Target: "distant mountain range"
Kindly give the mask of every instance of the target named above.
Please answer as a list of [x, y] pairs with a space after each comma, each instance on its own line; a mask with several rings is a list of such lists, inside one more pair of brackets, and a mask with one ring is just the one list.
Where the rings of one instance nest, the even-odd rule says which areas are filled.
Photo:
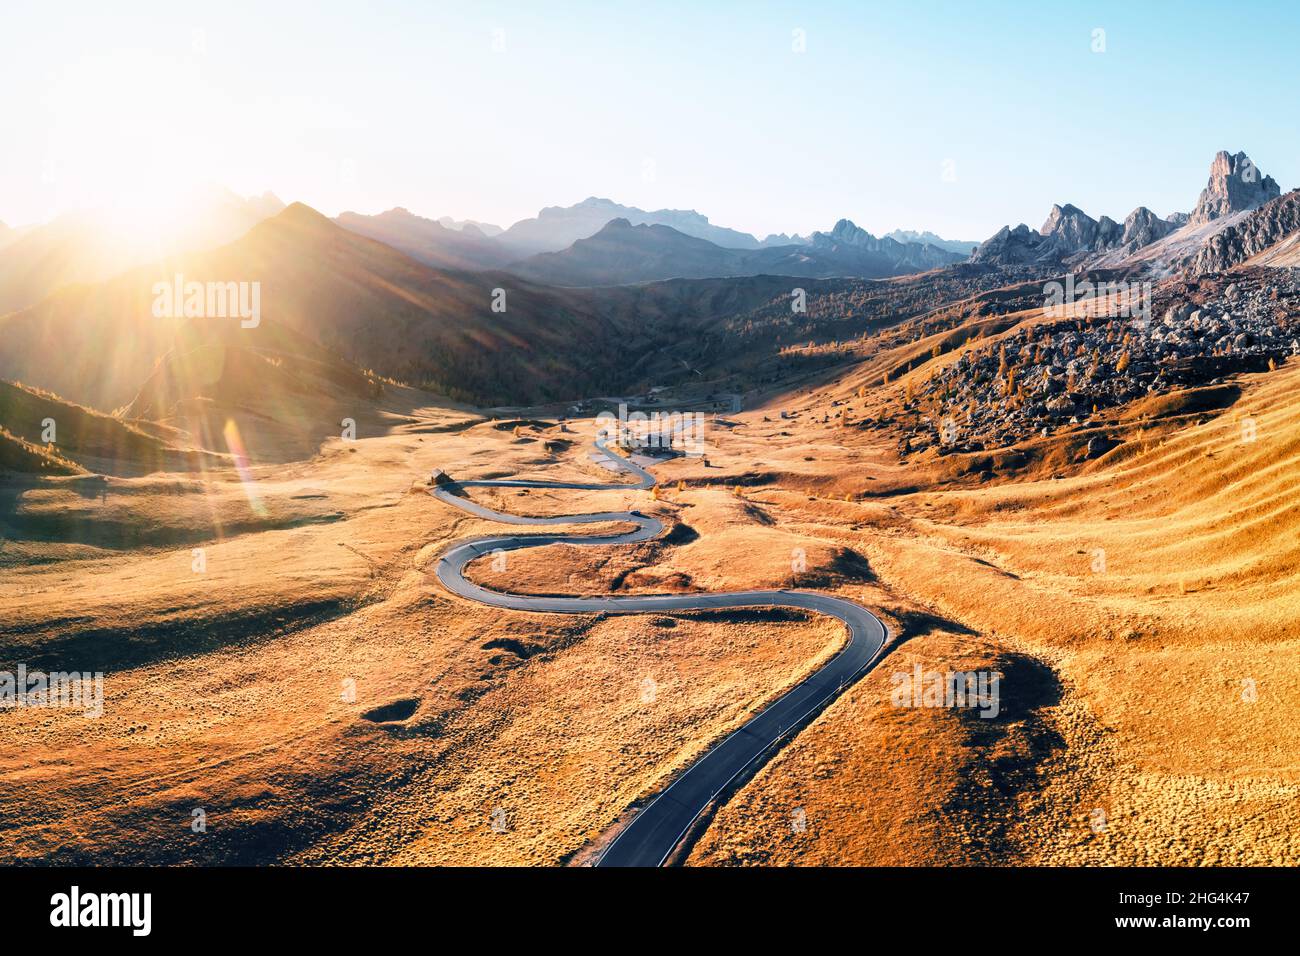
[[674, 277], [723, 277], [757, 273], [749, 267], [759, 250], [728, 249], [661, 224], [634, 224], [625, 218], [615, 218], [593, 236], [579, 239], [562, 251], [540, 253], [512, 265], [508, 271], [532, 280], [559, 286], [596, 286], [625, 284]]
[[[199, 397], [230, 368], [230, 349], [238, 349], [245, 366], [255, 354], [272, 367], [287, 354], [294, 367], [323, 362], [323, 353], [342, 359], [354, 370], [370, 370], [466, 400], [491, 402], [543, 400], [607, 393], [629, 381], [628, 354], [655, 355], [681, 342], [684, 328], [700, 329], [737, 311], [788, 298], [787, 281], [736, 279], [690, 288], [671, 285], [569, 290], [540, 286], [501, 272], [450, 272], [432, 268], [385, 244], [354, 233], [297, 202], [232, 243], [213, 250], [170, 257], [99, 283], [70, 285], [30, 308], [0, 317], [0, 380], [22, 381], [96, 408], [167, 417], [174, 405]], [[260, 283], [262, 319], [255, 328], [243, 328], [235, 319], [158, 319], [152, 314], [153, 286], [178, 274], [188, 282], [225, 282], [236, 276]], [[493, 289], [507, 289], [506, 310], [493, 311]]]
[[883, 236], [901, 243], [915, 243], [934, 246], [938, 248], [964, 256], [968, 256], [981, 244], [977, 241], [946, 240], [929, 231], [918, 232], [909, 230], [895, 230]]
[[[1192, 213], [1162, 218], [1141, 206], [1122, 222], [1092, 218], [1071, 204], [1055, 205], [1040, 230], [1005, 228], [978, 249], [972, 260], [932, 243], [876, 236], [845, 219], [798, 242], [735, 249], [663, 224], [616, 218], [563, 248], [512, 260], [512, 248], [470, 221], [453, 228], [398, 208], [372, 217], [348, 212], [333, 221], [298, 203], [246, 227], [278, 204], [274, 197], [217, 202], [210, 225], [189, 228], [188, 240], [245, 230], [234, 241], [206, 250], [177, 251], [97, 281], [68, 279], [89, 270], [73, 261], [90, 235], [94, 252], [111, 243], [72, 217], [28, 231], [0, 250], [0, 291], [40, 300], [0, 315], [0, 379], [20, 380], [93, 407], [156, 419], [238, 392], [235, 384], [274, 375], [277, 401], [310, 403], [307, 379], [340, 383], [347, 395], [365, 393], [384, 375], [480, 404], [545, 401], [616, 392], [630, 382], [668, 380], [707, 362], [680, 345], [709, 338], [712, 367], [738, 354], [743, 341], [760, 350], [805, 332], [809, 320], [789, 318], [791, 281], [836, 297], [825, 307], [851, 317], [873, 296], [881, 319], [943, 299], [935, 289], [960, 294], [1069, 267], [1120, 266], [1166, 275], [1172, 262], [1195, 273], [1242, 266], [1300, 264], [1300, 192], [1280, 196], [1272, 178], [1256, 174], [1244, 154], [1216, 156], [1208, 183]], [[160, 319], [152, 315], [153, 286], [178, 274], [197, 282], [257, 281], [265, 321], [249, 330], [230, 320]], [[38, 269], [40, 249], [53, 256], [58, 268]], [[506, 290], [507, 309], [492, 309], [494, 290]], [[865, 282], [911, 275], [903, 282]]]
[[979, 247], [972, 258], [977, 262], [993, 262], [1004, 265], [1059, 261], [1081, 254], [1098, 253], [1119, 249], [1125, 252], [1132, 252], [1169, 234], [1179, 227], [1177, 221], [1160, 219], [1146, 207], [1139, 207], [1132, 212], [1122, 225], [1105, 216], [1096, 221], [1072, 204], [1054, 205], [1042, 227], [1036, 233], [1023, 223], [1014, 229], [1005, 227]]
[[838, 274], [870, 277], [873, 270], [879, 276], [904, 274], [938, 268], [965, 260], [970, 253], [951, 252], [940, 247], [920, 242], [900, 241], [886, 236], [878, 238], [847, 219], [841, 219], [829, 233], [817, 232], [809, 239], [808, 250], [825, 258], [837, 260], [843, 265], [857, 262], [857, 271], [842, 272]]
[[448, 229], [459, 231], [476, 231], [487, 237], [498, 235], [503, 232], [502, 227], [492, 224], [471, 220], [456, 220], [449, 216], [441, 216], [436, 222]]
[[1138, 207], [1120, 224], [1104, 215], [1096, 221], [1073, 204], [1054, 205], [1045, 223], [1035, 232], [1023, 223], [1013, 229], [1006, 225], [973, 253], [972, 262], [1002, 265], [1061, 264], [1092, 266], [1116, 266], [1134, 259], [1178, 264], [1197, 254], [1211, 236], [1229, 225], [1229, 221], [1278, 197], [1281, 191], [1272, 177], [1262, 175], [1243, 151], [1233, 154], [1221, 150], [1213, 159], [1207, 184], [1191, 214], [1176, 213], [1163, 220], [1146, 207]]
[[[309, 207], [295, 203], [234, 242], [215, 250], [178, 256], [132, 270], [100, 284], [70, 286], [31, 308], [0, 318], [0, 379], [18, 380], [52, 390], [68, 399], [108, 411], [131, 404], [159, 365], [204, 331], [231, 345], [263, 351], [271, 359], [285, 349], [286, 335], [303, 337], [361, 369], [369, 369], [458, 395], [472, 381], [482, 397], [486, 387], [540, 397], [559, 383], [601, 386], [620, 359], [613, 348], [605, 360], [574, 344], [607, 338], [611, 320], [590, 301], [492, 273], [450, 273], [433, 269], [384, 244], [350, 232]], [[263, 318], [257, 327], [244, 329], [237, 321], [218, 319], [159, 319], [152, 315], [153, 284], [179, 273], [189, 282], [224, 282], [235, 276], [259, 282]], [[492, 288], [509, 285], [508, 310], [497, 314], [491, 310]], [[638, 341], [631, 323], [618, 329], [626, 342]], [[223, 362], [218, 352], [215, 373]]]
[[760, 241], [750, 234], [714, 225], [696, 211], [664, 210], [650, 212], [593, 197], [570, 207], [546, 207], [537, 216], [490, 235], [478, 223], [426, 219], [399, 207], [377, 215], [341, 214], [336, 221], [347, 229], [385, 243], [426, 264], [443, 269], [476, 270], [500, 268], [540, 282], [566, 286], [614, 285], [679, 277], [717, 277], [755, 275], [886, 277], [943, 266], [966, 258], [976, 243], [947, 242], [929, 233], [899, 234], [932, 237], [936, 242], [870, 236], [845, 219], [830, 233], [814, 233], [811, 237], [771, 235]]
[[488, 236], [476, 224], [465, 222], [458, 228], [447, 227], [442, 221], [419, 217], [400, 207], [375, 215], [364, 215], [352, 212], [344, 212], [334, 221], [350, 231], [384, 243], [407, 254], [418, 261], [439, 269], [475, 270], [499, 267], [516, 258], [512, 251], [502, 245], [498, 238]]
[[[0, 317], [0, 378], [52, 390], [67, 400], [156, 420], [170, 418], [176, 408], [239, 393], [232, 382], [275, 384], [276, 394], [309, 408], [322, 375], [355, 391], [378, 373], [481, 404], [564, 399], [610, 393], [660, 369], [681, 375], [684, 363], [672, 354], [685, 341], [737, 333], [727, 324], [756, 310], [767, 310], [788, 323], [789, 279], [769, 276], [679, 281], [596, 289], [562, 289], [539, 285], [499, 272], [450, 272], [432, 268], [385, 244], [354, 233], [297, 202], [224, 247], [167, 258], [100, 283], [68, 286], [31, 308]], [[152, 314], [153, 285], [180, 273], [186, 282], [221, 283], [238, 276], [260, 283], [261, 322], [253, 328], [220, 318], [159, 319]], [[506, 288], [506, 309], [493, 310], [494, 289]], [[810, 297], [826, 282], [846, 281], [807, 279]]]
[[830, 233], [817, 232], [804, 243], [745, 249], [725, 248], [661, 224], [636, 224], [618, 217], [590, 238], [578, 240], [562, 251], [538, 254], [508, 267], [511, 272], [533, 280], [559, 286], [604, 286], [665, 279], [768, 275], [827, 278], [832, 277], [882, 278], [939, 268], [964, 260], [966, 256], [921, 243], [901, 243], [889, 238], [878, 239], [847, 220], [841, 220]]
[[[1069, 268], [1124, 267], [1164, 276], [1174, 268], [1217, 272], [1243, 265], [1300, 264], [1300, 192], [1285, 195], [1242, 154], [1219, 153], [1193, 212], [1162, 218], [1140, 206], [1122, 222], [1089, 216], [1073, 204], [1055, 205], [1040, 230], [1006, 227], [967, 257], [907, 231], [879, 238], [844, 218], [828, 231], [738, 249], [662, 223], [615, 217], [564, 247], [517, 258], [508, 233], [552, 242], [609, 211], [604, 199], [549, 212], [492, 236], [471, 220], [446, 225], [399, 208], [374, 216], [346, 213], [333, 221], [298, 203], [282, 209], [276, 197], [213, 196], [202, 223], [187, 221], [160, 242], [166, 253], [141, 263], [144, 248], [128, 246], [90, 220], [70, 216], [26, 231], [0, 229], [0, 379], [20, 380], [104, 410], [129, 407], [160, 417], [186, 398], [186, 349], [202, 348], [218, 374], [224, 349], [241, 349], [241, 369], [256, 380], [255, 353], [270, 360], [291, 350], [298, 370], [325, 368], [322, 350], [347, 364], [347, 387], [365, 389], [377, 373], [478, 402], [547, 400], [594, 394], [691, 369], [677, 346], [711, 333], [715, 360], [733, 354], [739, 333], [765, 327], [772, 343], [789, 329], [791, 279], [810, 289], [834, 286], [839, 308], [853, 314], [865, 296], [929, 307], [931, 288], [980, 288], [1012, 272], [1022, 279]], [[191, 282], [260, 282], [265, 329], [152, 317], [153, 285], [179, 274]], [[695, 213], [659, 212], [699, 231], [735, 236]], [[204, 337], [208, 327], [239, 330], [229, 342]], [[507, 290], [508, 309], [490, 307], [497, 289]], [[291, 392], [295, 379], [286, 373], [279, 384]], [[908, 282], [865, 282], [910, 275]]]
[[749, 234], [711, 224], [707, 217], [692, 210], [661, 210], [649, 212], [597, 197], [591, 197], [569, 207], [552, 206], [542, 209], [537, 217], [515, 223], [498, 237], [501, 243], [513, 251], [516, 259], [539, 253], [557, 251], [566, 248], [579, 240], [593, 236], [614, 219], [624, 219], [632, 225], [661, 225], [670, 227], [684, 235], [706, 240], [718, 246], [731, 249], [758, 249], [760, 242]]

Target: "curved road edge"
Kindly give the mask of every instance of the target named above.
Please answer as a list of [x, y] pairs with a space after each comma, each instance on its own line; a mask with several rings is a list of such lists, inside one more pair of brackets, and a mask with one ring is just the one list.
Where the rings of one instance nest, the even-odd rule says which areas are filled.
[[847, 644], [820, 668], [773, 701], [722, 740], [709, 748], [634, 815], [599, 855], [595, 866], [662, 866], [713, 800], [776, 743], [839, 695], [882, 657], [889, 630], [872, 612], [854, 602], [818, 592], [786, 589], [693, 594], [556, 597], [521, 595], [487, 589], [464, 579], [463, 571], [470, 561], [485, 554], [545, 546], [549, 544], [606, 545], [638, 542], [656, 537], [664, 530], [660, 520], [631, 510], [530, 518], [491, 510], [454, 493], [464, 487], [511, 487], [588, 490], [649, 489], [656, 483], [649, 471], [611, 452], [600, 439], [595, 444], [618, 468], [639, 477], [635, 483], [581, 483], [516, 480], [476, 480], [437, 485], [428, 490], [431, 496], [477, 516], [514, 525], [549, 525], [620, 522], [636, 525], [634, 531], [601, 535], [540, 534], [491, 536], [473, 539], [454, 546], [440, 558], [435, 571], [441, 585], [456, 595], [493, 607], [543, 613], [582, 614], [589, 613], [634, 614], [755, 607], [790, 607], [814, 611], [842, 620], [849, 632]]

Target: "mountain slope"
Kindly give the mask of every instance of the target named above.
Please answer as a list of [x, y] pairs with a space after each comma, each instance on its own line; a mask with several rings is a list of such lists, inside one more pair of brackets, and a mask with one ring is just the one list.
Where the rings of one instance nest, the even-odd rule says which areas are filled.
[[1300, 190], [1294, 190], [1250, 212], [1209, 238], [1192, 263], [1191, 270], [1198, 273], [1224, 271], [1240, 264], [1294, 267], [1300, 264]]
[[[182, 469], [195, 467], [198, 460], [195, 452], [173, 447], [158, 437], [128, 422], [66, 401], [56, 395], [12, 382], [0, 381], [0, 441], [8, 450], [0, 453], [0, 469], [40, 472], [75, 472], [80, 465], [97, 472], [113, 474], [140, 474], [165, 468]], [[53, 442], [46, 443], [47, 423], [53, 423]]]
[[[241, 328], [238, 319], [203, 319], [226, 326], [239, 341], [255, 347], [284, 326], [362, 368], [457, 395], [487, 401], [522, 401], [578, 395], [610, 386], [625, 370], [621, 347], [640, 349], [648, 339], [627, 309], [607, 309], [590, 296], [541, 288], [502, 273], [448, 273], [431, 269], [383, 244], [352, 233], [297, 203], [236, 242], [212, 252], [175, 257], [99, 285], [66, 289], [37, 306], [0, 319], [6, 347], [0, 354], [0, 376], [28, 381], [103, 410], [130, 403], [160, 358], [171, 350], [186, 320], [153, 317], [153, 285], [181, 274], [187, 282], [259, 282], [262, 320], [256, 328]], [[505, 290], [505, 312], [493, 312], [494, 289]]]
[[690, 278], [732, 276], [746, 273], [750, 257], [738, 250], [725, 249], [705, 240], [686, 235], [668, 226], [647, 224], [633, 225], [626, 219], [619, 218], [611, 221], [595, 235], [575, 242], [564, 251], [539, 254], [510, 266], [510, 271], [527, 278], [562, 286], [594, 286], [623, 284], [680, 277]]
[[192, 208], [181, 210], [149, 238], [139, 238], [123, 232], [124, 227], [99, 213], [70, 213], [41, 226], [32, 227], [6, 245], [0, 258], [0, 314], [28, 307], [70, 283], [102, 281], [138, 265], [172, 255], [214, 247], [232, 241], [263, 220], [280, 212], [285, 206], [271, 193], [245, 199], [223, 190], [212, 190], [196, 199]]
[[348, 230], [386, 244], [425, 264], [441, 269], [483, 269], [503, 266], [511, 257], [509, 253], [472, 224], [462, 224], [460, 228], [449, 227], [438, 221], [416, 216], [403, 208], [398, 207], [376, 215], [364, 215], [352, 212], [344, 212], [334, 220]]

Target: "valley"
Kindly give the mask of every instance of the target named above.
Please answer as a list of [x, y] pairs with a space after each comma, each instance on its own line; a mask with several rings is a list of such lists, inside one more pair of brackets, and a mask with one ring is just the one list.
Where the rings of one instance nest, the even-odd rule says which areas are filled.
[[[1243, 192], [1230, 181], [1250, 160], [1221, 152], [1193, 213], [1159, 221], [1142, 206], [1123, 226], [1056, 204], [1042, 230], [1002, 229], [967, 258], [927, 242], [874, 237], [847, 221], [798, 243], [739, 238], [696, 213], [642, 211], [594, 200], [501, 230], [410, 215], [332, 219], [298, 202], [271, 212], [236, 238], [57, 290], [0, 318], [0, 667], [103, 673], [103, 716], [15, 706], [0, 710], [0, 841], [15, 862], [43, 864], [796, 865], [1294, 865], [1300, 858], [1294, 609], [1300, 289], [1288, 258], [1295, 243], [1294, 197], [1266, 178]], [[179, 275], [197, 283], [257, 282], [258, 321], [153, 309], [154, 286]], [[998, 705], [981, 711], [895, 695], [900, 679], [929, 673], [997, 677]], [[608, 421], [619, 412], [702, 422], [703, 448], [658, 447]]]

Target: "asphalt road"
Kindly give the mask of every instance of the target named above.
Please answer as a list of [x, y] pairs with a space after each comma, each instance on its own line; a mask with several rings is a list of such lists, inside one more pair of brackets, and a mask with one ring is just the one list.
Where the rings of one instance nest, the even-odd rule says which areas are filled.
[[811, 590], [758, 590], [707, 594], [558, 597], [525, 596], [486, 589], [463, 578], [464, 566], [481, 555], [563, 542], [581, 545], [611, 545], [652, 539], [664, 531], [660, 520], [631, 510], [528, 518], [494, 511], [456, 494], [469, 487], [514, 487], [593, 490], [650, 489], [656, 482], [651, 472], [611, 452], [598, 440], [595, 445], [621, 470], [635, 475], [638, 481], [628, 484], [493, 480], [456, 482], [429, 489], [436, 498], [477, 516], [513, 525], [567, 525], [616, 521], [634, 525], [633, 531], [603, 535], [539, 534], [490, 536], [459, 543], [442, 556], [435, 571], [439, 580], [450, 592], [486, 605], [516, 610], [567, 614], [590, 613], [631, 614], [769, 606], [802, 608], [843, 620], [850, 634], [847, 645], [821, 668], [773, 702], [691, 764], [673, 783], [637, 812], [599, 857], [596, 866], [661, 866], [709, 803], [751, 764], [864, 673], [879, 658], [887, 636], [886, 627], [870, 611], [853, 602]]

